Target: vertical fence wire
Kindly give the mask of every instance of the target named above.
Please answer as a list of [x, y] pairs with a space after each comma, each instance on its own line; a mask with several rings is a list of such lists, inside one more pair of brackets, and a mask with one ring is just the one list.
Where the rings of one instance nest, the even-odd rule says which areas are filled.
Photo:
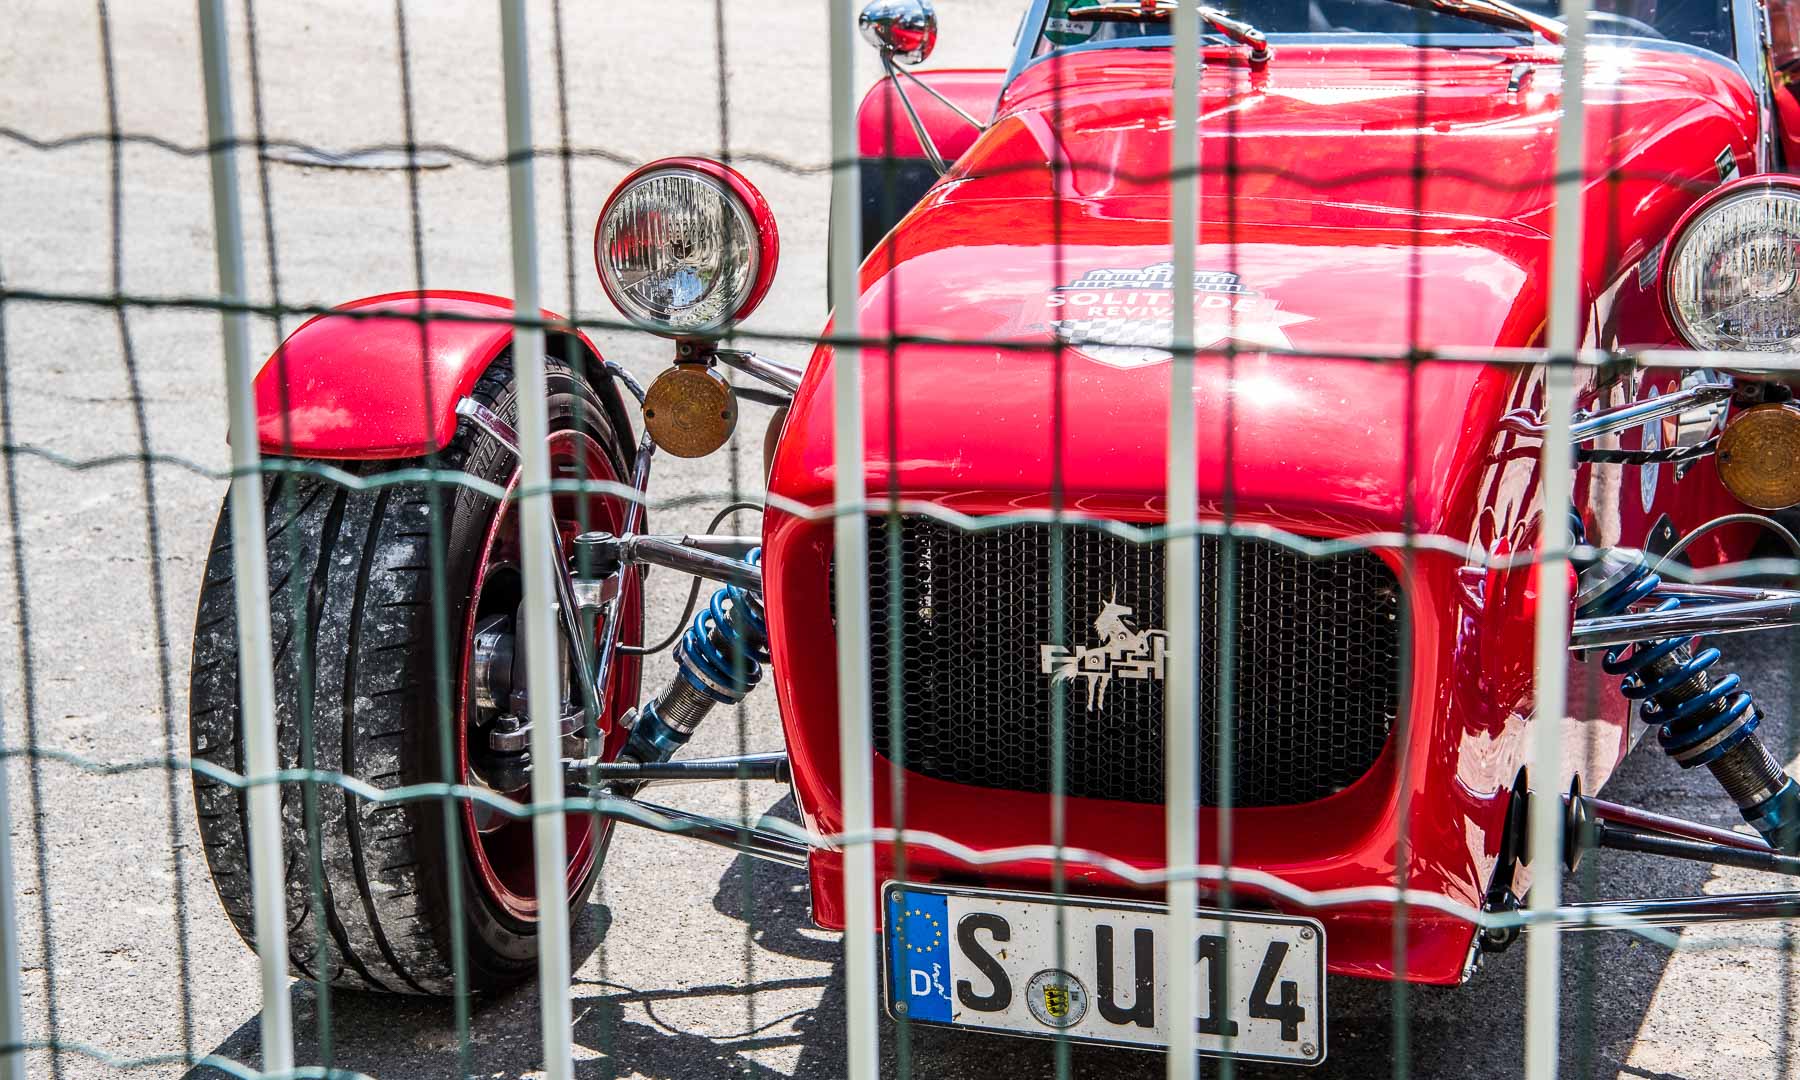
[[[573, 153], [570, 130], [570, 107], [568, 89], [568, 52], [562, 0], [550, 0], [552, 63], [556, 91], [557, 145], [556, 160], [559, 181], [564, 272], [562, 310], [570, 321], [581, 317], [577, 281], [577, 225], [573, 184]], [[606, 884], [604, 861], [610, 849], [610, 838], [602, 852], [590, 897], [604, 903]], [[590, 553], [578, 549], [574, 554], [576, 572], [589, 578], [597, 573]], [[580, 499], [577, 506], [579, 533], [584, 533], [595, 527], [587, 499]], [[591, 749], [602, 736], [596, 726], [605, 720], [603, 707], [591, 725], [584, 725], [583, 738]], [[590, 638], [602, 630], [599, 618], [581, 611], [582, 633]], [[604, 938], [595, 947], [600, 982], [607, 982], [607, 959]], [[597, 365], [590, 370], [577, 371], [578, 377], [612, 381], [612, 377]], [[604, 825], [598, 811], [591, 815], [592, 827], [598, 832]], [[606, 703], [610, 696], [604, 686], [600, 688], [601, 703]]]
[[[1784, 922], [1777, 924], [1776, 931], [1780, 936], [1779, 946], [1774, 951], [1781, 968], [1774, 1015], [1783, 1020], [1777, 1027], [1775, 1053], [1775, 1076], [1785, 1078], [1795, 1075], [1794, 1026], [1790, 1019], [1796, 1015], [1796, 946], [1800, 944], [1800, 927], [1795, 924], [1795, 917], [1800, 914], [1800, 894], [1791, 895]], [[1787, 658], [1785, 669], [1787, 685], [1784, 734], [1779, 741], [1779, 760], [1785, 768], [1800, 758], [1800, 722], [1796, 721], [1796, 707], [1800, 705], [1800, 634], [1791, 629], [1786, 632], [1789, 639], [1787, 646], [1777, 654]], [[1800, 840], [1788, 846], [1784, 853], [1791, 855], [1800, 854]]]
[[[1218, 958], [1209, 977], [1217, 980], [1216, 996], [1209, 986], [1207, 995], [1225, 1004], [1225, 1014], [1213, 1017], [1223, 1033], [1223, 1048], [1229, 1055], [1235, 1036], [1235, 990], [1232, 983], [1234, 942], [1230, 928], [1233, 899], [1230, 875], [1234, 857], [1237, 723], [1237, 647], [1240, 546], [1233, 528], [1237, 512], [1236, 459], [1237, 383], [1240, 315], [1235, 304], [1228, 308], [1227, 333], [1219, 360], [1224, 390], [1221, 397], [1221, 439], [1217, 607], [1210, 622], [1217, 650], [1214, 703], [1217, 730], [1214, 741], [1215, 766], [1211, 796], [1217, 818], [1214, 861], [1224, 869], [1213, 902], [1222, 925]], [[1237, 276], [1240, 270], [1238, 143], [1239, 111], [1226, 110], [1223, 155], [1226, 260], [1228, 272]], [[1235, 64], [1226, 69], [1227, 95], [1234, 102], [1251, 89], [1238, 83]], [[1227, 1055], [1217, 1063], [1221, 1080], [1235, 1076], [1236, 1062]], [[1195, 166], [1205, 164], [1202, 149]]]
[[[149, 420], [136, 344], [125, 305], [119, 302], [113, 310], [132, 412], [133, 434], [140, 451], [139, 480], [144, 499], [144, 536], [147, 559], [147, 583], [158, 695], [157, 702], [165, 750], [172, 758], [180, 749], [174, 709], [164, 574], [164, 548], [155, 468], [151, 458]], [[109, 153], [109, 219], [111, 239], [111, 289], [115, 298], [124, 297], [124, 152], [119, 111], [118, 75], [115, 60], [111, 13], [103, 0], [97, 6]], [[192, 1061], [195, 1053], [190, 960], [186, 898], [186, 869], [181, 838], [180, 771], [166, 767], [163, 772], [176, 950], [176, 973], [181, 989], [178, 1011], [183, 1059]]]
[[261, 1016], [263, 1070], [279, 1074], [293, 1068], [291, 1007], [287, 987], [287, 930], [279, 785], [273, 782], [278, 762], [266, 549], [253, 539], [263, 534], [264, 508], [255, 404], [252, 394], [253, 363], [250, 351], [242, 215], [236, 171], [235, 134], [226, 19], [222, 0], [198, 0], [210, 158], [215, 247], [219, 273], [222, 324], [233, 476], [231, 486], [234, 591], [239, 639], [239, 672], [249, 810], [251, 886], [263, 1005]]
[[[8, 775], [13, 759], [8, 752], [4, 709], [0, 707], [0, 1080], [26, 1080], [27, 1071], [24, 1044], [24, 1029], [21, 1004], [21, 966], [17, 928], [17, 913], [14, 901], [16, 886], [12, 854], [12, 810]], [[0, 302], [0, 371], [4, 361], [4, 304]]]
[[[887, 470], [887, 501], [883, 532], [888, 594], [883, 608], [884, 630], [890, 644], [885, 657], [887, 740], [890, 794], [889, 811], [894, 833], [890, 878], [901, 883], [908, 879], [906, 749], [907, 726], [913, 719], [906, 709], [904, 628], [905, 624], [900, 470], [890, 466]], [[898, 255], [893, 245], [884, 245], [881, 271], [886, 276], [883, 347], [886, 460], [891, 463], [900, 461], [900, 386], [896, 339], [899, 325]], [[879, 194], [882, 224], [896, 220], [902, 210], [895, 188], [900, 171], [893, 148], [899, 120], [892, 93], [881, 95], [881, 181]], [[909, 1012], [895, 1010], [893, 1074], [906, 1080], [914, 1076], [914, 1033]], [[884, 925], [884, 932], [895, 940], [893, 956], [906, 950], [906, 920]], [[878, 629], [871, 624], [871, 639]]]
[[[25, 518], [22, 510], [13, 411], [13, 374], [7, 353], [7, 326], [4, 301], [0, 301], [0, 446], [5, 446], [5, 510], [13, 538], [13, 599], [18, 617], [18, 664], [23, 711], [25, 785], [31, 794], [32, 883], [38, 894], [38, 968], [43, 974], [43, 1022], [50, 1047], [50, 1077], [61, 1077], [61, 1059], [56, 1048], [61, 1033], [56, 992], [56, 942], [50, 933], [50, 880], [49, 843], [43, 811], [43, 771], [37, 764], [41, 745], [38, 721], [38, 670], [31, 635], [31, 587], [25, 577]], [[0, 916], [14, 916], [6, 921], [15, 949], [18, 945], [18, 913], [11, 903], [11, 891], [7, 891], [7, 900], [0, 902]], [[21, 1050], [6, 1056], [10, 1067], [23, 1074], [26, 1062]], [[0, 286], [5, 286], [5, 265], [0, 262]], [[11, 849], [11, 831], [4, 840]], [[13, 962], [24, 967], [14, 951]]]
[[[1594, 1075], [1597, 1044], [1595, 1019], [1605, 983], [1597, 959], [1601, 943], [1594, 934], [1580, 934], [1571, 949], [1562, 949], [1558, 966], [1573, 977], [1573, 992], [1566, 996], [1565, 1011], [1574, 1015], [1573, 1047], [1559, 1043], [1558, 1062], [1569, 1063], [1583, 1080]], [[1584, 141], [1605, 149], [1605, 157], [1590, 175], [1583, 150], [1581, 170], [1584, 182], [1602, 185], [1603, 197], [1593, 199], [1592, 208], [1604, 214], [1599, 238], [1604, 266], [1622, 265], [1623, 248], [1620, 189], [1626, 178], [1618, 157], [1625, 120], [1619, 110], [1605, 110], [1606, 128], [1589, 133], [1585, 121], [1581, 126]], [[1581, 749], [1584, 760], [1592, 760], [1601, 728], [1587, 722], [1598, 714], [1603, 671], [1587, 664], [1573, 676], [1580, 684], [1566, 687], [1567, 707], [1564, 712], [1580, 721], [1587, 734]], [[1591, 901], [1600, 894], [1600, 868], [1595, 859], [1580, 859], [1559, 890], [1559, 900]], [[1627, 395], [1637, 396], [1656, 373], [1640, 371], [1625, 383]], [[1578, 835], [1564, 835], [1565, 842], [1584, 846], [1592, 841], [1592, 827], [1584, 827]], [[1570, 543], [1575, 542], [1574, 522], [1583, 518], [1581, 502], [1570, 507]], [[1585, 236], [1597, 228], [1584, 202], [1582, 230]], [[1624, 722], [1628, 733], [1638, 718], [1629, 711]], [[1592, 469], [1587, 479], [1589, 493], [1597, 481]]]
[[[1585, 174], [1584, 83], [1588, 0], [1564, 0], [1562, 115], [1557, 128], [1555, 194], [1553, 200], [1545, 408], [1539, 483], [1541, 509], [1539, 578], [1535, 655], [1536, 703], [1529, 755], [1531, 798], [1529, 824], [1532, 878], [1529, 903], [1533, 913], [1549, 912], [1561, 904], [1564, 818], [1560, 785], [1567, 693], [1570, 588], [1568, 578], [1573, 476], [1571, 432], [1576, 351], [1581, 344]], [[1548, 921], [1534, 925], [1527, 939], [1525, 1076], [1530, 1080], [1552, 1080], [1558, 1074], [1561, 983], [1559, 928]]]
[[[1401, 597], [1397, 613], [1397, 634], [1400, 651], [1395, 675], [1397, 691], [1391, 740], [1402, 749], [1400, 775], [1405, 775], [1405, 754], [1414, 744], [1412, 704], [1415, 648], [1410, 600], [1418, 586], [1416, 555], [1414, 551], [1417, 388], [1425, 309], [1422, 247], [1426, 232], [1427, 133], [1432, 91], [1431, 51], [1421, 47], [1414, 52], [1413, 77], [1419, 90], [1414, 99], [1408, 190], [1413, 212], [1407, 227], [1408, 245], [1404, 325], [1404, 354], [1385, 361], [1383, 366], [1404, 364], [1406, 376], [1402, 405], [1402, 448], [1400, 466], [1401, 527], [1404, 543], [1398, 553]], [[1412, 872], [1413, 800], [1403, 797], [1396, 801], [1393, 886], [1401, 892], [1390, 910], [1390, 986], [1391, 1078], [1405, 1080], [1412, 1072], [1410, 1019], [1412, 1000], [1407, 980], [1409, 907], [1404, 893]], [[1414, 13], [1413, 30], [1423, 42], [1435, 13], [1420, 5]]]
[[[1051, 379], [1049, 449], [1051, 459], [1048, 550], [1049, 594], [1049, 645], [1063, 647], [1067, 633], [1068, 561], [1068, 527], [1064, 519], [1066, 507], [1065, 406], [1066, 343], [1055, 340], [1049, 354]], [[1051, 747], [1049, 837], [1053, 852], [1050, 885], [1055, 917], [1054, 968], [1069, 971], [1066, 896], [1068, 870], [1064, 854], [1067, 839], [1068, 725], [1067, 695], [1055, 694], [1050, 699]], [[1052, 245], [1051, 274], [1048, 287], [1053, 289], [1064, 280], [1066, 206], [1061, 196], [1066, 181], [1072, 188], [1073, 176], [1066, 176], [1061, 155], [1050, 155], [1051, 198], [1049, 202]], [[1063, 57], [1057, 54], [1050, 61], [1057, 71], [1052, 83], [1051, 125], [1059, 131], [1065, 123]], [[1068, 1080], [1072, 1066], [1070, 1040], [1066, 1031], [1053, 1032], [1053, 1065], [1055, 1080]]]
[[[309, 779], [299, 785], [308, 909], [301, 925], [290, 927], [290, 936], [299, 936], [301, 926], [309, 926], [313, 937], [312, 964], [314, 1043], [321, 1068], [329, 1072], [334, 1064], [332, 937], [322, 922], [327, 903], [319, 782]], [[285, 319], [281, 311], [283, 294], [270, 167], [264, 148], [267, 136], [260, 43], [255, 3], [246, 0], [244, 7], [246, 58], [256, 171], [272, 326], [276, 342], [285, 343]], [[309, 673], [300, 683], [295, 708], [298, 714], [297, 765], [308, 772], [316, 767], [318, 707], [315, 684]], [[272, 359], [278, 378], [282, 446], [292, 453], [291, 365], [287, 350], [279, 343]], [[292, 619], [286, 628], [291, 634], [290, 648], [304, 666], [315, 654], [315, 627], [308, 619]], [[292, 486], [278, 483], [265, 486], [265, 501], [273, 500], [273, 513], [278, 520], [298, 501]], [[289, 611], [305, 611], [308, 587], [300, 574], [291, 574], [287, 590]], [[290, 568], [302, 558], [299, 529], [285, 530], [285, 557]], [[308, 962], [297, 952], [288, 960], [303, 972]], [[282, 725], [278, 715], [276, 725], [278, 743]], [[273, 596], [269, 615], [274, 626]]]
[[856, 164], [854, 84], [857, 7], [855, 0], [829, 0], [830, 119], [832, 176], [828, 264], [829, 293], [837, 300], [834, 316], [833, 413], [834, 531], [840, 767], [845, 832], [852, 839], [842, 848], [845, 910], [846, 1076], [854, 1080], [872, 1080], [879, 1068], [877, 1005], [879, 970], [876, 953], [873, 819], [867, 528], [863, 409], [863, 349], [859, 344], [860, 180]]
[[[1166, 615], [1168, 636], [1165, 705], [1165, 863], [1171, 869], [1198, 864], [1199, 651], [1201, 629], [1198, 597], [1197, 470], [1195, 443], [1195, 345], [1194, 276], [1199, 225], [1199, 11], [1194, 5], [1183, 5], [1173, 14], [1173, 92], [1170, 173], [1170, 237], [1172, 248], [1172, 354], [1166, 451]], [[1166, 1069], [1168, 1080], [1193, 1080], [1198, 1074], [1196, 1034], [1192, 1020], [1199, 997], [1196, 981], [1197, 884], [1184, 874], [1167, 885], [1168, 925], [1165, 966], [1168, 973], [1169, 1048]]]
[[[439, 760], [444, 764], [440, 780], [449, 785], [465, 779], [458, 775], [453, 730], [458, 711], [452, 697], [459, 680], [452, 673], [459, 659], [453, 650], [449, 617], [451, 592], [448, 577], [449, 552], [445, 524], [446, 490], [432, 482], [423, 488], [429, 524], [428, 549], [431, 607], [433, 716]], [[393, 9], [405, 172], [412, 275], [415, 289], [422, 298], [426, 290], [425, 227], [418, 156], [417, 114], [411, 41], [405, 0], [395, 0]], [[459, 1078], [469, 1074], [472, 1067], [470, 982], [467, 905], [480, 900], [465, 895], [466, 879], [453, 869], [446, 873], [452, 1012]], [[461, 828], [462, 807], [448, 791], [439, 799], [447, 868], [461, 867], [469, 840]], [[422, 359], [417, 376], [421, 386], [422, 423], [428, 425], [445, 403], [437, 402], [429, 362]], [[432, 325], [422, 303], [417, 324], [420, 358], [431, 357]], [[427, 464], [434, 469], [441, 465], [442, 449], [427, 456]], [[332, 1064], [321, 1048], [321, 1065], [329, 1070]], [[275, 258], [272, 237], [269, 257]]]
[[[553, 574], [566, 572], [552, 560], [553, 531], [544, 332], [540, 324], [516, 322], [512, 350], [518, 379], [521, 458], [519, 500], [528, 699], [534, 702], [559, 701]], [[537, 909], [538, 984], [546, 1080], [570, 1080], [572, 1073], [570, 978], [570, 935], [562, 775], [557, 767], [538, 767], [530, 774]], [[502, 0], [501, 17], [515, 311], [534, 316], [540, 311], [527, 26], [524, 0]], [[546, 722], [540, 710], [539, 721], [531, 724], [531, 759], [542, 764], [561, 760], [560, 734], [555, 724]]]

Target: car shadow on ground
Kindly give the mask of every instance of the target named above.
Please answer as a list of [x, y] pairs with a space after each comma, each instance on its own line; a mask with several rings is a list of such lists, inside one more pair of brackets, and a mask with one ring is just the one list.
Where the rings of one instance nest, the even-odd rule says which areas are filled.
[[[739, 858], [720, 877], [712, 902], [716, 911], [744, 924], [746, 965], [722, 971], [714, 983], [678, 987], [628, 986], [584, 973], [575, 980], [573, 1037], [579, 1076], [596, 1080], [618, 1076], [707, 1078], [792, 1076], [822, 1080], [844, 1076], [844, 981], [838, 939], [810, 928], [803, 871]], [[1486, 959], [1473, 979], [1462, 987], [1395, 989], [1389, 984], [1347, 979], [1330, 980], [1329, 1058], [1309, 1077], [1390, 1076], [1396, 1055], [1408, 1058], [1410, 1075], [1514, 1076], [1523, 1068], [1524, 949], [1522, 944]], [[1563, 1053], [1566, 1075], [1618, 1075], [1630, 1051], [1670, 956], [1666, 950], [1624, 933], [1571, 935], [1564, 944]], [[446, 1001], [337, 992], [332, 996], [330, 1065], [383, 1078], [455, 1075], [461, 1058], [453, 1013]], [[1056, 1076], [1061, 1049], [1056, 1043], [898, 1025], [884, 1019], [880, 1030], [884, 1076], [950, 1078]], [[538, 996], [530, 986], [475, 1003], [466, 1066], [474, 1076], [530, 1076], [541, 1062]], [[1594, 880], [1608, 882], [1606, 895], [1690, 895], [1699, 893], [1710, 872], [1706, 866], [1607, 854], [1592, 857]], [[1672, 799], [1692, 814], [1690, 777], [1678, 775], [1647, 746], [1627, 759], [1608, 795], [1651, 807]], [[1067, 1047], [1069, 1077], [1152, 1078], [1165, 1075], [1161, 1056], [1140, 1051], [1075, 1045]], [[292, 989], [298, 1061], [324, 1064], [317, 1003], [309, 984]], [[612, 920], [604, 904], [591, 903], [576, 926], [577, 963], [596, 949]], [[259, 1029], [253, 1018], [217, 1047], [215, 1054], [256, 1066]], [[827, 972], [820, 977], [758, 977], [757, 957], [772, 969], [783, 957], [811, 962]], [[753, 1022], [723, 1034], [715, 1029], [721, 1001], [744, 1001]], [[1295, 1075], [1292, 1068], [1245, 1064], [1238, 1076]], [[189, 1072], [193, 1080], [226, 1075], [204, 1065]], [[681, 1017], [697, 1011], [709, 1022], [684, 1028]], [[776, 816], [793, 816], [785, 801], [769, 808]]]

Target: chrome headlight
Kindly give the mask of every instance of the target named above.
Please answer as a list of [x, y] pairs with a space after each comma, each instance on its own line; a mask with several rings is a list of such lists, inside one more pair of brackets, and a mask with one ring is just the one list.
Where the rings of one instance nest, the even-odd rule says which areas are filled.
[[619, 185], [602, 211], [594, 239], [596, 264], [604, 291], [624, 315], [643, 328], [674, 337], [713, 336], [744, 315], [760, 300], [773, 276], [779, 246], [772, 216], [757, 190], [728, 166], [700, 159], [671, 159], [643, 167]]
[[1782, 352], [1800, 350], [1800, 188], [1763, 181], [1723, 190], [1696, 206], [1679, 227], [1666, 259], [1664, 285], [1668, 314], [1675, 329], [1692, 348], [1711, 350]]

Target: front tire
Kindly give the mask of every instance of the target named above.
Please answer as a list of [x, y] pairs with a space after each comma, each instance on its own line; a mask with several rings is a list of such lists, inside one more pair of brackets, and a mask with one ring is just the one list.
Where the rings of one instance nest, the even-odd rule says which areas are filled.
[[[281, 766], [339, 772], [383, 789], [449, 780], [477, 784], [469, 768], [469, 641], [475, 618], [517, 606], [516, 512], [467, 487], [396, 485], [357, 491], [311, 476], [289, 473], [269, 477], [264, 488], [279, 757]], [[297, 975], [364, 990], [433, 994], [454, 992], [452, 936], [465, 942], [468, 986], [477, 991], [512, 985], [535, 974], [537, 941], [529, 822], [477, 816], [466, 799], [374, 803], [325, 782], [281, 785], [282, 831], [291, 970]], [[229, 504], [220, 516], [200, 597], [190, 688], [190, 737], [194, 758], [243, 775]], [[547, 365], [555, 476], [617, 481], [629, 476], [627, 444], [592, 385], [554, 358]], [[194, 789], [201, 833], [218, 894], [241, 936], [254, 947], [246, 797], [242, 790], [195, 772]], [[510, 489], [517, 479], [512, 454], [467, 422], [435, 463]], [[568, 883], [571, 909], [579, 911], [598, 873], [611, 834], [610, 821], [570, 817]], [[617, 498], [558, 495], [555, 515], [566, 536], [583, 528], [622, 530], [625, 503]], [[504, 356], [484, 376], [471, 395], [504, 418], [516, 417], [516, 389], [510, 363]], [[603, 697], [605, 729], [637, 698], [639, 663], [622, 655]], [[642, 611], [638, 582], [627, 577], [619, 631], [623, 642], [641, 641]], [[433, 536], [441, 546], [443, 605], [434, 603]], [[350, 470], [365, 476], [425, 462], [383, 462]]]

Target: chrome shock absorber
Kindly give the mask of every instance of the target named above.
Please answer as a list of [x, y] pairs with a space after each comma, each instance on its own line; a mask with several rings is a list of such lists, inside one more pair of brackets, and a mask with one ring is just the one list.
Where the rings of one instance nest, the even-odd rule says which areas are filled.
[[[667, 761], [686, 742], [713, 707], [740, 703], [761, 680], [764, 665], [770, 661], [767, 624], [761, 598], [752, 592], [730, 584], [715, 591], [706, 607], [696, 616], [675, 647], [676, 675], [655, 698], [641, 706], [622, 758], [646, 763]], [[754, 549], [746, 557], [747, 562], [760, 563], [761, 548]]]
[[[1711, 670], [1722, 657], [1718, 649], [1709, 647], [1695, 653], [1688, 638], [1667, 638], [1614, 647], [1603, 654], [1602, 667], [1609, 674], [1622, 677], [1621, 690], [1626, 698], [1641, 702], [1640, 719], [1656, 727], [1661, 749], [1683, 769], [1705, 765], [1737, 804], [1744, 819], [1778, 850], [1792, 851], [1800, 840], [1800, 787], [1771, 756], [1755, 733], [1763, 716], [1735, 673], [1714, 681]], [[1662, 582], [1640, 551], [1608, 548], [1580, 573], [1577, 618], [1622, 614], [1654, 593]], [[1656, 610], [1667, 611], [1682, 606], [1679, 598], [1666, 598]]]

